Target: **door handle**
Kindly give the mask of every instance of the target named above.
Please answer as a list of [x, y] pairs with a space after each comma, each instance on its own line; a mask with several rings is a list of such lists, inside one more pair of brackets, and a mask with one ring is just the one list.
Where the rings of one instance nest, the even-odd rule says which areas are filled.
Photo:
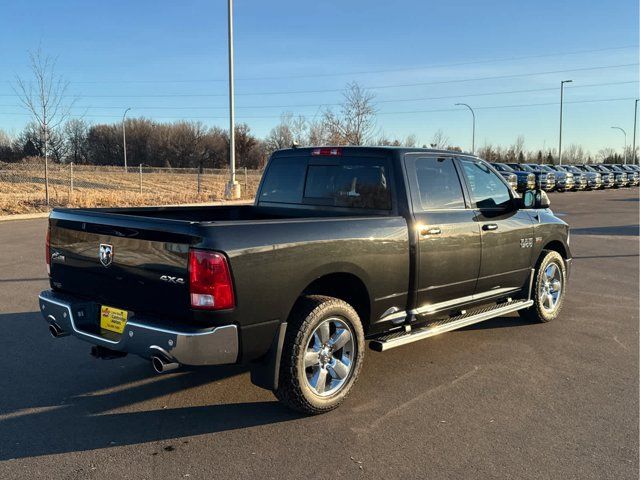
[[486, 231], [491, 231], [499, 229], [497, 224], [484, 224], [482, 228]]
[[438, 227], [426, 228], [428, 227], [422, 227], [419, 232], [421, 236], [425, 236], [441, 234], [441, 229]]

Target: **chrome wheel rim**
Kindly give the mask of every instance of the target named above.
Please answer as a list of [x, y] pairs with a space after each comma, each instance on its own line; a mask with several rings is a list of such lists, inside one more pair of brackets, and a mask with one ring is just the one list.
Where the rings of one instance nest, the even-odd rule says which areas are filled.
[[353, 331], [345, 321], [338, 317], [331, 317], [322, 321], [313, 331], [307, 343], [304, 358], [305, 379], [308, 386], [314, 394], [324, 397], [337, 393], [345, 384], [350, 377], [355, 356], [354, 337]]
[[551, 312], [555, 311], [560, 301], [562, 290], [562, 274], [559, 266], [555, 262], [551, 262], [544, 270], [541, 284], [539, 290], [539, 296], [542, 308], [547, 312]]

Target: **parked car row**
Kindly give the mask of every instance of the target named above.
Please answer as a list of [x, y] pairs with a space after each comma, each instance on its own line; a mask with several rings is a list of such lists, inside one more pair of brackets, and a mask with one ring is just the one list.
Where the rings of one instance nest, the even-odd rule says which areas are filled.
[[636, 165], [604, 164], [594, 164], [590, 165], [584, 164], [544, 165], [525, 163], [492, 163], [493, 167], [503, 176], [516, 191], [522, 192], [536, 188], [546, 191], [592, 190], [597, 189], [629, 187], [640, 185], [640, 166]]

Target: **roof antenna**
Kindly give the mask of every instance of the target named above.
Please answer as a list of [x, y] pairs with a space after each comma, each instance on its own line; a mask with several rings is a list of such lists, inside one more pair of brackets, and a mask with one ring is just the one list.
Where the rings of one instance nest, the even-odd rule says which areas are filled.
[[301, 145], [298, 142], [294, 140], [291, 145], [291, 148], [295, 149], [299, 147]]

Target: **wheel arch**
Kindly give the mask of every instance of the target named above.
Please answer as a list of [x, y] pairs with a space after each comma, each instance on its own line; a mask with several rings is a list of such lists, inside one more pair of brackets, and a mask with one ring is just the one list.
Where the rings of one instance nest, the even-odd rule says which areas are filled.
[[366, 272], [358, 276], [357, 269], [344, 264], [339, 267], [330, 268], [326, 266], [322, 273], [315, 271], [302, 284], [306, 286], [296, 294], [289, 304], [289, 309], [284, 311], [282, 318], [286, 320], [281, 323], [274, 337], [268, 351], [260, 362], [254, 363], [251, 370], [251, 380], [254, 385], [274, 391], [278, 388], [280, 367], [282, 356], [282, 349], [285, 336], [291, 316], [303, 296], [312, 294], [329, 296], [343, 300], [352, 306], [360, 318], [365, 335], [369, 330], [372, 306], [370, 293], [365, 284]]
[[315, 279], [308, 283], [298, 296], [296, 301], [290, 311], [289, 316], [293, 312], [299, 299], [307, 295], [324, 295], [340, 299], [351, 305], [358, 314], [362, 323], [363, 328], [366, 332], [370, 323], [371, 309], [371, 298], [364, 281], [357, 275], [351, 272], [340, 271], [338, 272], [327, 273]]
[[559, 240], [552, 240], [544, 245], [541, 252], [540, 251], [540, 256], [542, 256], [545, 250], [551, 250], [555, 251], [561, 255], [564, 260], [570, 259], [568, 250], [565, 246], [564, 243]]

